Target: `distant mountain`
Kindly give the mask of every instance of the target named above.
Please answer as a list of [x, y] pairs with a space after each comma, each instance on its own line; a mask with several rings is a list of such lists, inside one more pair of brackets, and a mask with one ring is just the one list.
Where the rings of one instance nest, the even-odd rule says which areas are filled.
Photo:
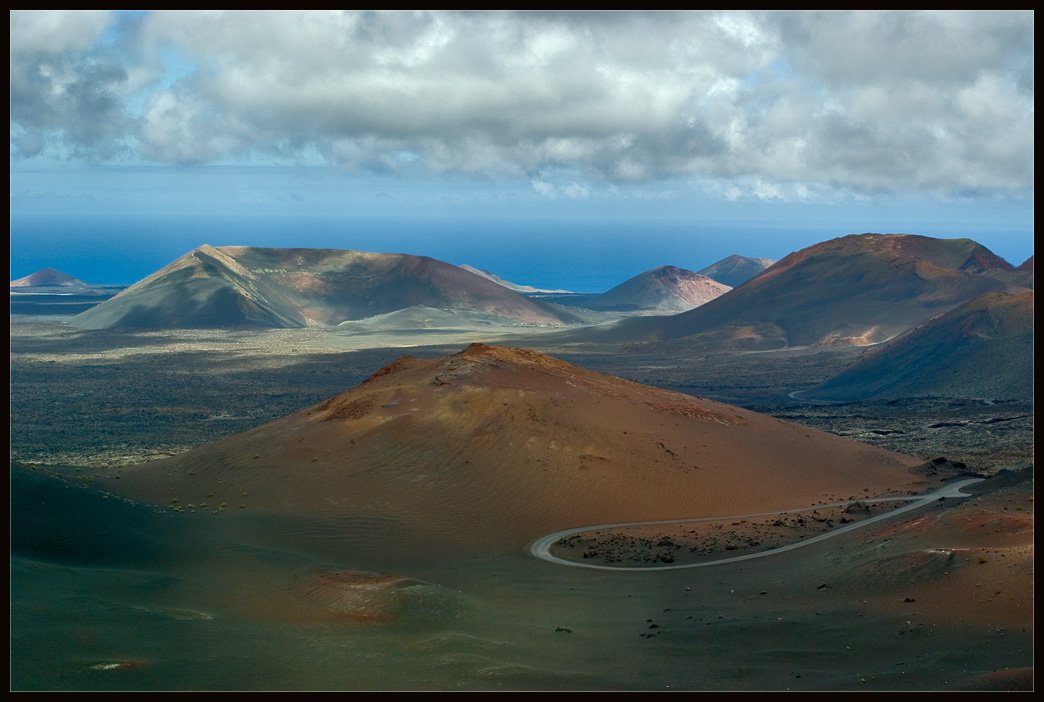
[[625, 320], [610, 327], [579, 330], [569, 335], [570, 340], [628, 344], [650, 342], [724, 350], [763, 350], [805, 346], [860, 346], [884, 341], [985, 292], [1021, 292], [1027, 288], [997, 278], [1015, 271], [1011, 265], [984, 247], [969, 239], [941, 239], [912, 235], [864, 234], [840, 237], [792, 253], [746, 283], [694, 310], [663, 318]]
[[570, 526], [766, 511], [812, 505], [831, 496], [901, 490], [919, 477], [909, 471], [923, 461], [739, 408], [602, 375], [529, 350], [473, 344], [460, 353], [433, 359], [402, 357], [354, 388], [300, 412], [173, 457], [121, 470], [120, 477], [101, 481], [105, 490], [160, 505], [288, 517], [287, 528], [328, 538], [339, 533], [380, 553], [422, 560], [450, 553], [517, 553], [541, 535]]
[[662, 266], [637, 275], [604, 293], [588, 298], [583, 305], [592, 309], [621, 311], [650, 310], [666, 312], [680, 312], [697, 307], [729, 291], [731, 287], [698, 273], [673, 266]]
[[699, 271], [699, 274], [706, 276], [731, 287], [738, 287], [772, 265], [775, 261], [765, 258], [752, 258], [736, 255], [731, 255]]
[[1023, 280], [1022, 284], [1030, 288], [1034, 288], [1034, 257], [1031, 256], [1019, 266], [1017, 270], [1025, 276]]
[[10, 288], [47, 287], [54, 287], [85, 288], [89, 287], [86, 283], [55, 269], [46, 267], [28, 276], [10, 282]]
[[466, 264], [459, 265], [459, 267], [471, 273], [478, 275], [509, 289], [524, 294], [539, 293], [570, 294], [569, 290], [560, 290], [542, 289], [527, 285], [519, 285], [503, 279], [490, 272], [475, 268]]
[[936, 397], [969, 397], [1030, 399], [1033, 395], [1033, 317], [1034, 293], [1030, 291], [1019, 294], [987, 293], [961, 305], [909, 331], [884, 345], [838, 375], [803, 394], [812, 399], [854, 401], [870, 399], [931, 396]]
[[986, 274], [1005, 282], [1031, 289], [1034, 287], [1034, 275], [1033, 258], [1032, 256], [1017, 267], [1010, 267], [991, 270]]
[[668, 315], [692, 309], [729, 291], [730, 287], [695, 272], [672, 266], [662, 266], [634, 276], [604, 293], [573, 293], [562, 295], [553, 294], [541, 296], [542, 301], [593, 311], [618, 319], [623, 312], [626, 316], [645, 315]]
[[69, 316], [81, 313], [112, 297], [125, 287], [120, 285], [91, 285], [52, 268], [45, 268], [28, 276], [10, 282], [10, 314], [15, 315], [40, 316]]
[[1018, 284], [1030, 288], [1034, 288], [1034, 257], [1030, 256], [1028, 259], [1016, 268], [1017, 277], [1013, 280]]
[[71, 319], [72, 325], [89, 329], [116, 327], [159, 328], [334, 326], [348, 320], [358, 320], [416, 306], [479, 312], [533, 325], [559, 325], [573, 320], [566, 311], [528, 298], [453, 265], [422, 256], [327, 249], [285, 249], [236, 246], [218, 247], [204, 245], [86, 312]]

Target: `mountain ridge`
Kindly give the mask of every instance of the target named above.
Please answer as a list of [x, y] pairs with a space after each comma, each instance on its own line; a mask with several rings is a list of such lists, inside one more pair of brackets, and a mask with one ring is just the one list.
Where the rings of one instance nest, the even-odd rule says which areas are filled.
[[998, 399], [1031, 399], [1033, 394], [1032, 377], [1034, 292], [1015, 293], [988, 292], [910, 330], [877, 349], [839, 374], [802, 394], [806, 398], [836, 401], [854, 401], [918, 396], [941, 397], [976, 397]]
[[420, 305], [438, 308], [476, 311], [501, 316], [522, 324], [561, 325], [573, 321], [566, 312], [526, 297], [458, 267], [428, 257], [334, 249], [249, 247], [243, 246], [216, 247], [205, 244], [179, 258], [114, 297], [73, 319], [72, 325], [90, 329], [114, 327], [285, 327], [332, 326]]
[[672, 316], [641, 320], [624, 320], [612, 326], [562, 334], [571, 341], [600, 341], [607, 343], [667, 345], [715, 350], [771, 350], [796, 347], [862, 346], [880, 343], [987, 291], [1020, 292], [1026, 287], [1001, 279], [1015, 272], [1011, 264], [970, 239], [942, 239], [906, 234], [856, 234], [832, 239], [789, 254], [744, 284], [698, 308]]

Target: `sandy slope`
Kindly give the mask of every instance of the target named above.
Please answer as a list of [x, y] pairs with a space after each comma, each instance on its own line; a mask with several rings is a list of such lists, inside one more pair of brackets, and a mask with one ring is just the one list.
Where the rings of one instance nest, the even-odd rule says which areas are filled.
[[868, 537], [870, 546], [887, 542], [889, 556], [875, 562], [866, 584], [873, 584], [866, 593], [871, 604], [887, 609], [895, 608], [898, 602], [906, 603], [905, 610], [912, 620], [961, 626], [1030, 627], [1033, 620], [1033, 583], [1034, 525], [1032, 484], [1024, 482], [964, 502], [951, 509], [939, 510], [883, 528]]
[[581, 369], [536, 352], [474, 344], [456, 355], [429, 360], [403, 357], [355, 388], [307, 410], [181, 455], [129, 469], [108, 486], [128, 496], [183, 509], [239, 510], [337, 520], [370, 519], [372, 538], [411, 534], [417, 542], [386, 544], [389, 549], [521, 549], [541, 533], [584, 524], [720, 515], [803, 506], [824, 499], [918, 489], [909, 470], [916, 460], [731, 406], [655, 389]]
[[1032, 397], [1033, 321], [1034, 292], [1028, 291], [1017, 295], [996, 292], [982, 295], [890, 341], [831, 379], [805, 393], [805, 398], [848, 401], [881, 398], [942, 396], [1028, 399]]

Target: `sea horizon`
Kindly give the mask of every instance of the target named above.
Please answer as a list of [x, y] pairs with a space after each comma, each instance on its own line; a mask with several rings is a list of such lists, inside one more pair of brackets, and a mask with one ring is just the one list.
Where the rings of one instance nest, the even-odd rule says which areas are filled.
[[996, 232], [972, 233], [948, 230], [943, 226], [904, 231], [846, 230], [827, 223], [701, 222], [673, 219], [637, 221], [629, 219], [515, 217], [511, 218], [424, 216], [227, 216], [197, 215], [58, 217], [11, 215], [11, 281], [49, 266], [94, 285], [131, 285], [201, 245], [294, 248], [329, 248], [426, 256], [456, 265], [470, 265], [516, 284], [584, 293], [601, 293], [642, 272], [667, 264], [697, 271], [732, 254], [777, 260], [806, 246], [845, 235], [864, 232], [916, 234], [944, 238], [971, 238], [1017, 266], [1034, 252], [1024, 250], [1027, 237], [998, 227]]

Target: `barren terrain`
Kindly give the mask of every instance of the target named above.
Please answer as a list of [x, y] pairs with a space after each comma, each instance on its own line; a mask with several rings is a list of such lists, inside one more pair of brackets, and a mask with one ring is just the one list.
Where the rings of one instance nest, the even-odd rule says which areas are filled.
[[903, 503], [866, 500], [851, 505], [814, 508], [755, 517], [708, 519], [695, 523], [621, 527], [613, 529], [594, 529], [562, 539], [552, 545], [551, 553], [560, 558], [624, 567], [669, 564], [682, 565], [713, 562], [723, 558], [766, 552], [810, 537], [890, 511]]
[[[11, 316], [12, 411], [12, 459], [37, 463], [76, 463], [129, 465], [154, 456], [169, 455], [293, 412], [342, 391], [366, 378], [373, 370], [406, 353], [425, 358], [450, 353], [473, 341], [519, 345], [517, 331], [442, 330], [418, 340], [385, 335], [359, 336], [319, 329], [125, 331], [85, 332], [66, 325], [61, 317]], [[838, 372], [864, 353], [857, 349], [780, 351], [771, 353], [671, 355], [605, 353], [544, 344], [540, 334], [532, 334], [528, 345], [584, 367], [646, 384], [723, 401], [927, 460], [942, 455], [981, 471], [1031, 466], [1033, 453], [1033, 409], [1032, 402], [945, 398], [922, 398], [841, 404], [804, 402], [790, 397]], [[62, 422], [52, 422], [56, 396], [61, 398]]]
[[[966, 500], [948, 501], [792, 552], [716, 568], [633, 574], [591, 571], [537, 561], [524, 550], [418, 554], [402, 546], [416, 536], [374, 511], [345, 519], [264, 514], [240, 495], [215, 501], [207, 493], [154, 507], [126, 501], [90, 486], [128, 466], [187, 451], [295, 412], [343, 392], [408, 351], [402, 348], [364, 348], [375, 342], [312, 329], [257, 332], [81, 332], [54, 318], [11, 318], [12, 422], [12, 685], [14, 689], [78, 689], [851, 690], [1027, 689], [1033, 685], [1032, 571], [1033, 557], [1033, 404], [975, 399], [918, 399], [838, 405], [806, 403], [789, 396], [826, 379], [858, 353], [792, 352], [687, 358], [601, 354], [572, 347], [555, 353], [567, 361], [637, 381], [733, 403], [926, 461], [947, 458], [920, 478], [937, 485], [966, 469], [991, 474]], [[865, 516], [809, 503], [810, 512], [611, 535], [566, 550], [597, 549], [599, 558], [648, 558], [695, 559], [749, 552]], [[451, 345], [408, 348], [421, 360], [456, 352], [480, 335], [457, 332]], [[836, 498], [862, 497], [862, 487]]]

